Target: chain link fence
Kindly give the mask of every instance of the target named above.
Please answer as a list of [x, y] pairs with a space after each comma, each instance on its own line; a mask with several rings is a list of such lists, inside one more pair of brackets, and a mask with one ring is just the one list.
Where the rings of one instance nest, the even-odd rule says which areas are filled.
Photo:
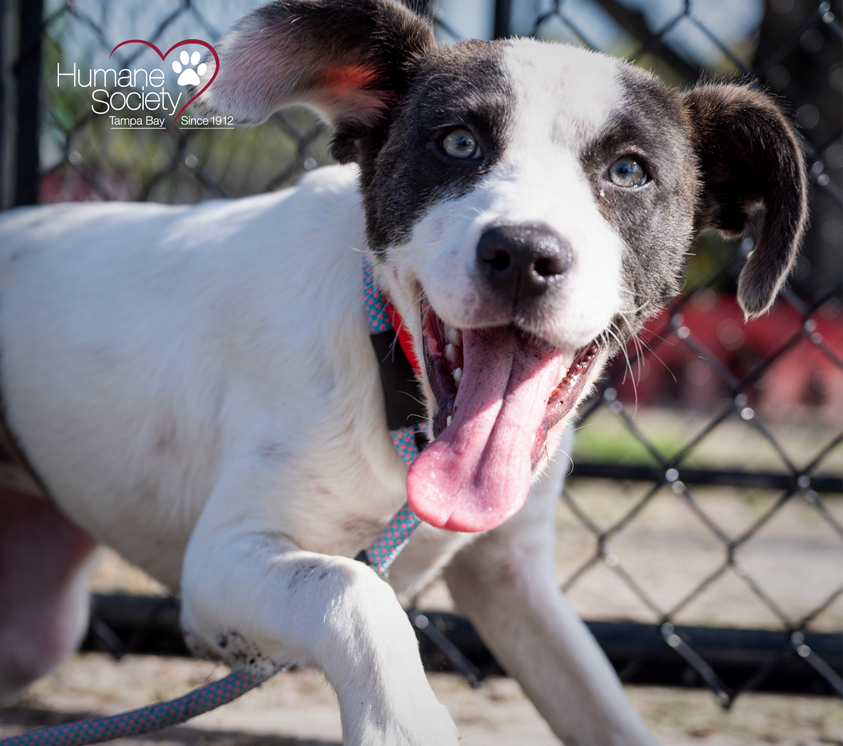
[[[812, 225], [792, 281], [768, 317], [745, 325], [734, 299], [736, 275], [754, 241], [727, 242], [706, 234], [691, 259], [685, 289], [606, 375], [599, 392], [585, 405], [574, 470], [560, 503], [560, 583], [574, 603], [591, 598], [592, 629], [625, 681], [709, 686], [727, 708], [742, 691], [758, 689], [842, 694], [840, 629], [843, 612], [843, 516], [840, 495], [843, 490], [843, 326], [841, 322], [841, 169], [843, 161], [841, 138], [841, 6], [813, 0], [750, 0], [716, 3], [699, 0], [477, 0], [411, 3], [433, 17], [440, 39], [524, 35], [579, 44], [627, 57], [675, 85], [689, 86], [701, 79], [738, 78], [778, 95], [798, 123], [809, 165]], [[166, 49], [183, 38], [215, 39], [259, 0], [231, 4], [220, 0], [183, 0], [166, 3], [93, 0], [0, 0], [0, 206], [87, 200], [151, 200], [177, 204], [254, 194], [287, 186], [306, 171], [328, 162], [329, 131], [305, 110], [285, 111], [255, 129], [121, 128], [92, 112], [88, 90], [59, 84], [57, 75], [106, 63], [115, 45], [128, 38], [143, 39]], [[87, 648], [183, 655], [175, 599], [96, 596]], [[468, 624], [452, 614], [410, 611], [428, 666], [452, 666], [475, 684], [496, 666]], [[131, 70], [160, 63], [146, 45], [128, 45], [116, 51], [108, 66]], [[661, 520], [688, 527], [680, 546], [649, 547]], [[782, 526], [809, 526], [794, 543]], [[782, 591], [784, 577], [796, 594]]]

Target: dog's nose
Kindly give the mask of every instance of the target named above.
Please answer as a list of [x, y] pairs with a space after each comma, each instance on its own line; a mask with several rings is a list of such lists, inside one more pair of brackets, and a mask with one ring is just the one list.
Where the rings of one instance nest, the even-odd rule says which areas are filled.
[[480, 270], [494, 289], [507, 295], [515, 302], [537, 298], [553, 286], [569, 269], [571, 262], [571, 250], [568, 242], [548, 227], [531, 225], [515, 225], [490, 228], [481, 235], [477, 248], [477, 259]]

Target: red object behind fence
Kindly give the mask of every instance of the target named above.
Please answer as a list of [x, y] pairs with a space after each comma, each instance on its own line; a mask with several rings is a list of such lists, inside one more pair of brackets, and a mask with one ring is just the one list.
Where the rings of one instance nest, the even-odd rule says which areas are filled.
[[620, 397], [627, 401], [634, 401], [636, 387], [638, 404], [669, 404], [708, 410], [714, 403], [731, 395], [727, 379], [730, 374], [737, 382], [747, 379], [800, 333], [802, 337], [784, 352], [748, 387], [741, 391], [749, 396], [749, 403], [765, 416], [777, 420], [788, 419], [806, 409], [837, 422], [843, 410], [843, 319], [839, 302], [831, 301], [813, 314], [806, 325], [803, 316], [789, 304], [780, 302], [765, 316], [746, 323], [734, 296], [716, 296], [710, 291], [701, 291], [672, 318], [666, 310], [649, 322], [641, 338], [649, 349], [640, 362], [633, 361], [632, 371], [617, 387]]

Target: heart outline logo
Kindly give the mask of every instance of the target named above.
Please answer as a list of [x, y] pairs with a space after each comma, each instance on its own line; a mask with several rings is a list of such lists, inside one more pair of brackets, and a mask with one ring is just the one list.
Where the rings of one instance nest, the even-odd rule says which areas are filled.
[[213, 46], [203, 40], [195, 39], [186, 39], [176, 43], [169, 48], [166, 52], [162, 54], [159, 48], [153, 43], [144, 40], [136, 39], [124, 41], [114, 47], [109, 55], [109, 59], [117, 49], [127, 44], [136, 43], [140, 43], [149, 47], [155, 51], [163, 62], [170, 52], [184, 45], [193, 44], [201, 45], [209, 50], [213, 56], [216, 63], [214, 73], [209, 81], [192, 97], [183, 106], [176, 115], [171, 129], [174, 129], [179, 117], [185, 109], [209, 87], [219, 73], [219, 58], [217, 53]]

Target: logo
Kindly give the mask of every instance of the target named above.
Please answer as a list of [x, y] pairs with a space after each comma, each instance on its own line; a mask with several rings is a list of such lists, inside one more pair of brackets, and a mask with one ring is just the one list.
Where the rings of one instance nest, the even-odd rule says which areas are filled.
[[[207, 42], [197, 39], [185, 39], [173, 45], [164, 53], [153, 43], [138, 39], [131, 39], [120, 43], [112, 49], [109, 60], [117, 49], [129, 44], [142, 44], [154, 50], [163, 63], [171, 52], [187, 45], [199, 45], [209, 50], [215, 61], [214, 73], [201, 89], [179, 107], [185, 94], [179, 91], [176, 96], [165, 86], [166, 76], [164, 70], [126, 69], [101, 68], [88, 70], [87, 74], [74, 63], [72, 72], [61, 70], [61, 63], [57, 63], [57, 85], [68, 84], [82, 88], [91, 88], [91, 109], [96, 115], [109, 116], [113, 129], [164, 129], [167, 115], [173, 117], [173, 129], [186, 108], [209, 88], [219, 72], [219, 58], [215, 49]], [[171, 62], [171, 71], [178, 75], [177, 84], [181, 86], [198, 86], [208, 67], [201, 61], [200, 51], [189, 52], [182, 49], [177, 59]], [[206, 119], [196, 121], [206, 123]]]

